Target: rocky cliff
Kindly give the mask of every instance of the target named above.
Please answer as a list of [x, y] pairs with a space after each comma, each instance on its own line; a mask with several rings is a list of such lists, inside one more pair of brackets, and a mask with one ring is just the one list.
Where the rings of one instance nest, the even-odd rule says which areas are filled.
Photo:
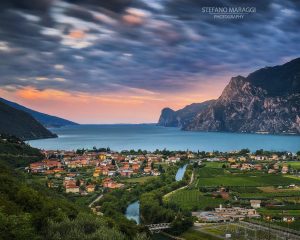
[[245, 77], [239, 76], [233, 77], [222, 93], [220, 97], [206, 108], [199, 111], [188, 124], [182, 126], [182, 130], [201, 131], [215, 131], [244, 132], [251, 133], [256, 132], [278, 134], [300, 134], [300, 58], [299, 58], [280, 66], [263, 68]]
[[212, 104], [216, 100], [210, 100], [200, 103], [194, 103], [185, 107], [184, 108], [177, 111], [175, 111], [169, 108], [164, 108], [161, 113], [158, 123], [158, 125], [168, 127], [184, 127], [190, 123], [195, 117], [198, 113], [205, 109]]

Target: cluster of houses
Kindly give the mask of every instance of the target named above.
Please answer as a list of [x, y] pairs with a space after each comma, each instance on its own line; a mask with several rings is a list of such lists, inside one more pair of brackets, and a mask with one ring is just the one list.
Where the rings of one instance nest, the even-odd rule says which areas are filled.
[[[275, 154], [265, 155], [256, 155], [251, 153], [240, 155], [236, 152], [228, 152], [230, 153], [225, 153], [221, 154], [220, 152], [217, 157], [212, 153], [207, 155], [211, 155], [211, 157], [204, 158], [201, 160], [204, 160], [212, 162], [223, 162], [234, 163], [239, 162], [268, 161], [285, 161], [291, 159], [297, 160], [298, 158], [297, 154], [291, 153], [287, 153], [280, 155], [273, 153]], [[227, 156], [229, 155], [227, 154], [235, 154], [233, 155]]]
[[[46, 150], [42, 152], [46, 158], [40, 162], [31, 163], [27, 170], [29, 172], [36, 174], [42, 174], [48, 176], [52, 176], [57, 179], [63, 179], [62, 185], [67, 193], [89, 193], [95, 191], [95, 184], [87, 184], [75, 173], [78, 171], [84, 171], [88, 169], [92, 171], [92, 176], [89, 177], [102, 182], [102, 187], [112, 189], [124, 187], [124, 185], [115, 181], [115, 177], [120, 176], [125, 178], [130, 177], [138, 177], [148, 175], [159, 176], [161, 173], [157, 167], [155, 167], [157, 163], [173, 164], [179, 162], [183, 157], [188, 158], [195, 157], [190, 153], [185, 154], [187, 155], [177, 154], [173, 156], [165, 157], [160, 154], [147, 153], [147, 154], [126, 155], [116, 152], [107, 152], [85, 151], [81, 153], [77, 153], [74, 151], [54, 151]], [[48, 181], [48, 186], [53, 187], [54, 185], [52, 181]]]
[[238, 169], [244, 171], [254, 170], [261, 171], [265, 168], [269, 174], [278, 173], [286, 174], [289, 172], [289, 168], [287, 164], [282, 164], [282, 166], [281, 167], [279, 163], [271, 164], [264, 165], [259, 163], [258, 164], [244, 163], [235, 163], [230, 165], [230, 168], [234, 169]]

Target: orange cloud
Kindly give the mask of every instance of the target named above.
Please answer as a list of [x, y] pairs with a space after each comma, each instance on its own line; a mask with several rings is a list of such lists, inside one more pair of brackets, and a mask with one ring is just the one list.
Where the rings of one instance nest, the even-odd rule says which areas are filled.
[[25, 89], [18, 90], [16, 93], [16, 95], [22, 98], [27, 99], [35, 100], [42, 99], [61, 98], [69, 97], [70, 95], [67, 93], [62, 91], [54, 90], [46, 90], [40, 91], [36, 89], [32, 88], [23, 88]]
[[161, 109], [165, 107], [170, 107], [177, 110], [189, 104], [196, 102], [201, 102], [210, 99], [217, 98], [224, 86], [220, 85], [202, 84], [189, 91], [173, 93], [158, 93], [141, 89], [129, 88], [124, 87], [123, 91], [115, 92], [112, 94], [105, 94], [101, 93], [97, 94], [56, 90], [52, 89], [40, 90], [30, 87], [19, 89], [10, 90], [0, 89], [0, 93], [3, 97], [38, 111], [72, 120], [81, 123], [139, 123], [156, 122], [159, 117]]
[[85, 37], [85, 32], [80, 30], [74, 30], [69, 33], [69, 37], [77, 39], [81, 39]]

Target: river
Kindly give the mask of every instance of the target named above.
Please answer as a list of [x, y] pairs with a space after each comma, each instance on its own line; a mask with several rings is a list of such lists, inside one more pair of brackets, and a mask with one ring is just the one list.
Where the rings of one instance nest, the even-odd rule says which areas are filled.
[[[138, 224], [140, 224], [140, 205], [139, 201], [136, 201], [128, 205], [125, 215], [127, 219], [132, 220], [133, 220]], [[185, 165], [179, 168], [176, 174], [175, 179], [176, 181], [180, 181], [182, 180], [188, 164], [185, 164]]]

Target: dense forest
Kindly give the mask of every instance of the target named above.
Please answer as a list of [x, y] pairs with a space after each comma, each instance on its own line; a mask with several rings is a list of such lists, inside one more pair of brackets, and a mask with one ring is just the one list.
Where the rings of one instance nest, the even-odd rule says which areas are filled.
[[0, 144], [0, 223], [0, 240], [9, 240], [38, 240], [42, 239], [51, 240], [58, 240], [62, 239], [67, 240], [99, 240], [148, 239], [146, 235], [135, 230], [131, 232], [126, 232], [122, 230], [117, 222], [110, 218], [97, 216], [91, 213], [89, 209], [76, 205], [60, 194], [35, 181], [22, 171], [22, 167], [26, 166], [31, 162], [41, 158], [40, 152], [36, 149], [32, 148], [16, 138], [1, 135]]

